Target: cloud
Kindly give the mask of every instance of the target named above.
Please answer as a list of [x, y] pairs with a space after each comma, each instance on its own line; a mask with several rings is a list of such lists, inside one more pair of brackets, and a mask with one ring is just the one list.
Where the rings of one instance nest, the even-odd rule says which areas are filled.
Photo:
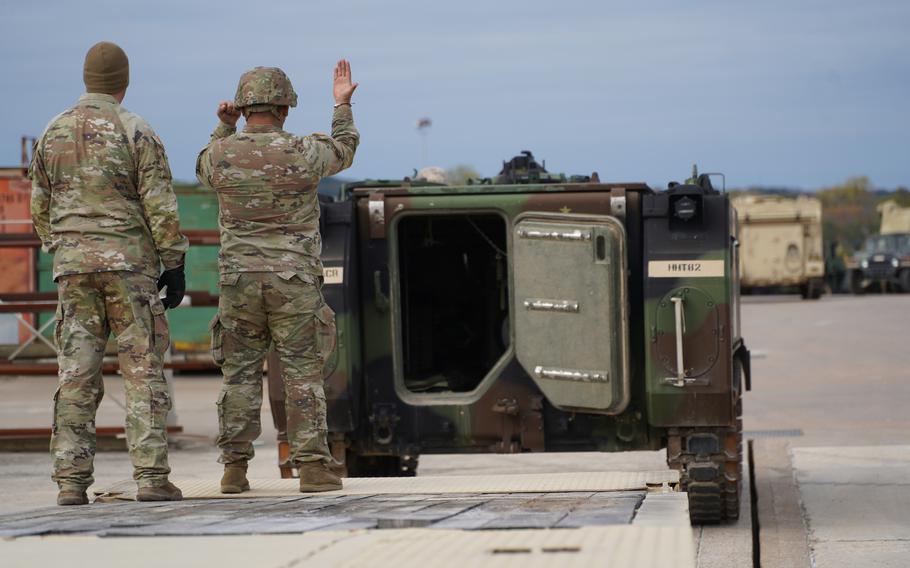
[[6, 65], [0, 126], [0, 162], [15, 163], [20, 134], [38, 134], [48, 119], [71, 104], [81, 91], [81, 65], [85, 49], [101, 38], [119, 42], [130, 55], [133, 75], [125, 106], [147, 118], [165, 141], [176, 178], [192, 179], [195, 156], [214, 126], [216, 102], [231, 97], [241, 71], [256, 65], [277, 65], [287, 70], [302, 98], [286, 127], [297, 133], [328, 130], [331, 111], [330, 74], [334, 59], [348, 57], [360, 86], [353, 109], [364, 138], [350, 177], [400, 177], [423, 165], [414, 120], [424, 115], [434, 118], [429, 137], [430, 163], [446, 166], [468, 162], [488, 176], [520, 149], [531, 149], [555, 171], [586, 174], [596, 169], [612, 180], [667, 180], [683, 177], [695, 160], [710, 170], [725, 170], [732, 185], [772, 184], [816, 187], [862, 172], [881, 185], [910, 184], [908, 148], [910, 77], [910, 39], [902, 25], [910, 19], [910, 5], [901, 0], [856, 4], [846, 0], [790, 2], [782, 0], [745, 4], [716, 1], [590, 2], [572, 0], [543, 4], [520, 1], [437, 3], [400, 0], [347, 2], [341, 14], [335, 5], [280, 1], [252, 10], [247, 2], [164, 2], [133, 4], [91, 1], [19, 3], [5, 9], [9, 31], [0, 40]]

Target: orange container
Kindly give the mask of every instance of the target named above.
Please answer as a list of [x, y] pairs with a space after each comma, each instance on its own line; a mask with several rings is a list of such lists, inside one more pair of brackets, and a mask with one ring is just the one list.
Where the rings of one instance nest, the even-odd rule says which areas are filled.
[[[29, 211], [31, 186], [27, 176], [27, 169], [22, 167], [12, 167], [8, 168], [0, 168], [0, 233], [32, 233], [33, 229]], [[36, 260], [37, 250], [25, 248], [0, 248], [0, 293], [35, 292], [37, 287]], [[19, 334], [20, 341], [24, 341], [30, 335], [24, 327], [20, 325]], [[35, 320], [33, 314], [25, 315], [26, 321], [33, 325]]]

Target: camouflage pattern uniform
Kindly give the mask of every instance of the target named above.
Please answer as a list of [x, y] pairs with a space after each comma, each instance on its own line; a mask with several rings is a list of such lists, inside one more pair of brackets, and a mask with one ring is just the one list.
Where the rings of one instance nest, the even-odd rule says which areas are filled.
[[[224, 373], [224, 384], [218, 400], [220, 463], [243, 465], [254, 456], [252, 442], [261, 434], [262, 369], [270, 344], [274, 345], [284, 369], [291, 464], [319, 461], [332, 462], [327, 443], [326, 402], [323, 384], [323, 368], [335, 347], [334, 314], [321, 294], [322, 271], [317, 186], [320, 179], [350, 167], [359, 139], [349, 104], [334, 110], [331, 136], [316, 134], [299, 138], [275, 126], [247, 124], [242, 132], [221, 122], [215, 130], [209, 145], [201, 151], [197, 163], [197, 178], [218, 193], [221, 243], [219, 312], [212, 325], [213, 355]], [[242, 77], [234, 105], [249, 108], [257, 93], [285, 82], [290, 92], [276, 94], [289, 106], [296, 105], [296, 95], [281, 70], [259, 67]]]
[[165, 423], [170, 404], [162, 366], [169, 339], [167, 323], [156, 285], [162, 264], [166, 270], [181, 266], [189, 243], [179, 231], [176, 197], [172, 188], [170, 171], [162, 143], [144, 120], [125, 109], [109, 94], [90, 93], [83, 95], [75, 106], [53, 119], [37, 142], [30, 169], [32, 184], [31, 214], [45, 251], [54, 253], [54, 278], [58, 282], [59, 300], [56, 331], [60, 383], [54, 398], [54, 422], [51, 443], [55, 480], [62, 489], [83, 490], [92, 483], [96, 411], [103, 395], [101, 364], [110, 331], [117, 335], [119, 361], [127, 395], [127, 440], [138, 486], [153, 487], [166, 483], [168, 468]]

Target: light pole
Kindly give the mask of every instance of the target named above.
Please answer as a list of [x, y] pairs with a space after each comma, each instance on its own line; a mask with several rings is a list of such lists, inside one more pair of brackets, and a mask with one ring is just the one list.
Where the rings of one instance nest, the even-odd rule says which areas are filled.
[[425, 166], [428, 162], [428, 136], [430, 128], [432, 125], [432, 120], [427, 117], [417, 119], [416, 126], [417, 131], [421, 138], [421, 167]]

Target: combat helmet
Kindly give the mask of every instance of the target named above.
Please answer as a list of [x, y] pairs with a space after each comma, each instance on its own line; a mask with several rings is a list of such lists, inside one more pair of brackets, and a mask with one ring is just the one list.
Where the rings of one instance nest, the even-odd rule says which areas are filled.
[[296, 107], [297, 103], [297, 95], [288, 77], [281, 69], [274, 67], [256, 67], [245, 72], [240, 78], [234, 100], [235, 107], [247, 113], [248, 112], [275, 111], [275, 107], [280, 106]]

